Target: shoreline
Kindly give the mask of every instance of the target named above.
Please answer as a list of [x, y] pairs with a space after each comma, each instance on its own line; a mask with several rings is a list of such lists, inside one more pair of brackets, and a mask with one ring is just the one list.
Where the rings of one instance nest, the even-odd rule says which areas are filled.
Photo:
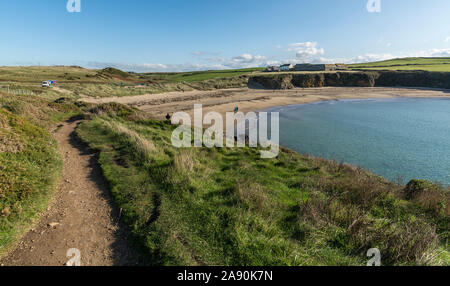
[[228, 112], [233, 112], [234, 108], [238, 107], [241, 112], [259, 111], [279, 107], [306, 104], [323, 101], [349, 99], [394, 98], [450, 98], [450, 90], [440, 89], [392, 87], [323, 87], [321, 88], [297, 88], [286, 90], [275, 90], [240, 88], [205, 91], [174, 92], [123, 97], [95, 98], [81, 98], [82, 101], [90, 103], [106, 103], [113, 102], [130, 105], [139, 109], [147, 113], [151, 117], [157, 119], [164, 119], [166, 114], [182, 111], [186, 112], [192, 116], [194, 104], [203, 104], [203, 110], [204, 114], [213, 111], [224, 115]]
[[420, 96], [394, 96], [379, 98], [370, 97], [358, 98], [348, 98], [332, 99], [312, 101], [311, 102], [295, 104], [287, 105], [282, 105], [274, 106], [262, 109], [252, 110], [255, 112], [273, 112], [280, 108], [287, 108], [306, 105], [311, 104], [315, 104], [324, 103], [332, 101], [340, 102], [345, 101], [349, 101], [356, 100], [354, 101], [362, 100], [360, 101], [371, 100], [394, 99], [439, 99], [450, 100], [450, 95], [446, 97], [438, 96], [426, 96], [428, 97]]

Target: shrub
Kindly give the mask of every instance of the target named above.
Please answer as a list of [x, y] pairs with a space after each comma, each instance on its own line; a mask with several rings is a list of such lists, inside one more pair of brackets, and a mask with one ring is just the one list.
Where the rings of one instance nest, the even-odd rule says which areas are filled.
[[422, 208], [426, 211], [436, 216], [442, 215], [445, 216], [449, 216], [449, 204], [450, 200], [449, 191], [444, 189], [443, 187], [425, 180], [411, 180], [407, 185], [404, 190], [404, 195], [406, 199], [411, 201]]
[[136, 109], [129, 107], [126, 105], [119, 104], [119, 103], [112, 102], [110, 103], [106, 103], [97, 105], [90, 109], [89, 112], [90, 112], [97, 115], [104, 115], [111, 116], [126, 117], [136, 113], [137, 111]]

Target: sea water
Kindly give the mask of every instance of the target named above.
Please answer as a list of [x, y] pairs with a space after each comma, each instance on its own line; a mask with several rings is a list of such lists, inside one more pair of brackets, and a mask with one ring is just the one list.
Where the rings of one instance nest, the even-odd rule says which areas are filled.
[[303, 154], [308, 154], [360, 166], [390, 180], [396, 180], [401, 179], [404, 183], [413, 178], [426, 179], [448, 185], [450, 184], [450, 99], [442, 98], [402, 98], [357, 100], [345, 100], [321, 102], [310, 104], [273, 108], [268, 111], [280, 111], [280, 145], [285, 146]]

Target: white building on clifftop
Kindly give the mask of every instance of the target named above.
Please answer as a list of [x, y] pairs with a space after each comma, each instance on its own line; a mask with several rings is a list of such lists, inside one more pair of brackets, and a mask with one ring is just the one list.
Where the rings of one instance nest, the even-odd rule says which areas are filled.
[[279, 68], [280, 71], [289, 71], [293, 69], [294, 67], [294, 65], [292, 64], [284, 64], [285, 65], [281, 65]]

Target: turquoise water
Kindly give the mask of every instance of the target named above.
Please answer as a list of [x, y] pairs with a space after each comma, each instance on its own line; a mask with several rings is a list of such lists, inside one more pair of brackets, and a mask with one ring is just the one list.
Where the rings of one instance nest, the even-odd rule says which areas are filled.
[[358, 100], [346, 100], [314, 103], [312, 104], [274, 108], [269, 111], [280, 111], [280, 144], [304, 154], [308, 154], [345, 162], [363, 167], [390, 180], [396, 180], [400, 178], [404, 183], [413, 178], [427, 179], [445, 184], [450, 184], [450, 99], [410, 98], [394, 98], [392, 99]]

